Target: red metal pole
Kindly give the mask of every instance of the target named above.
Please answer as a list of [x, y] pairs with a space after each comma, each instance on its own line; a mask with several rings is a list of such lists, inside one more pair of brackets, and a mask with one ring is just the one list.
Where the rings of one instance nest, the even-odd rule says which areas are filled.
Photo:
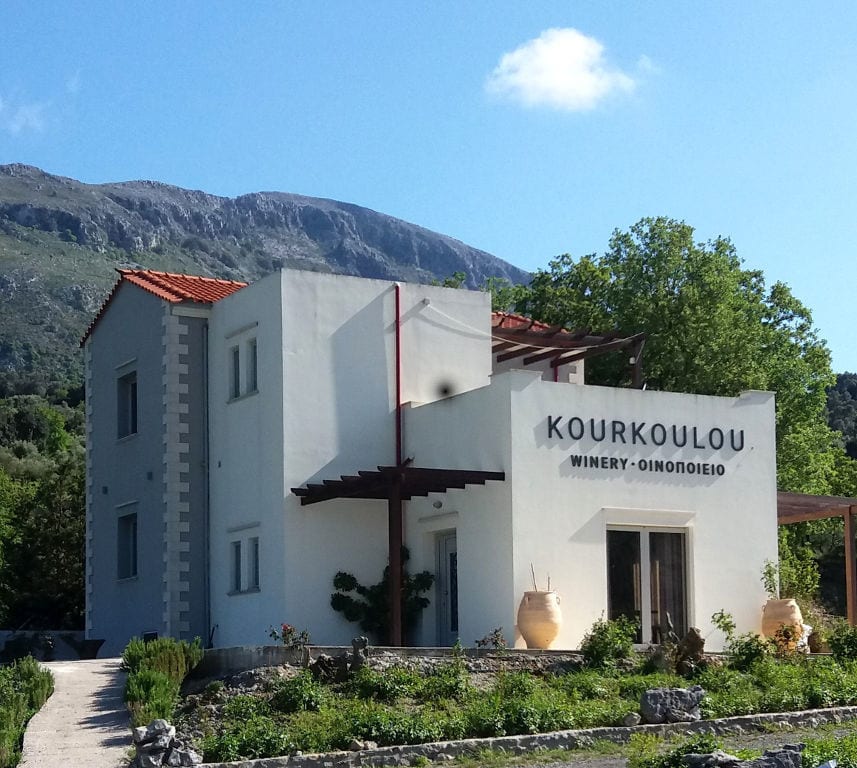
[[401, 369], [401, 321], [400, 298], [400, 287], [398, 283], [394, 285], [395, 291], [395, 350], [396, 384], [396, 466], [400, 467], [403, 459], [402, 448], [402, 420]]

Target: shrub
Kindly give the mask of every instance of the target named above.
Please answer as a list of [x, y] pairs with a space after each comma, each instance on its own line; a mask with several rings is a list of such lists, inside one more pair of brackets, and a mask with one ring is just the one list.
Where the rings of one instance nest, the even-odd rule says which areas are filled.
[[[390, 570], [389, 565], [383, 571], [381, 582], [367, 587], [360, 584], [352, 574], [340, 571], [335, 574], [333, 584], [336, 591], [331, 596], [330, 605], [336, 612], [341, 612], [348, 621], [357, 622], [362, 630], [383, 641], [387, 639], [389, 632], [389, 588]], [[402, 617], [406, 632], [414, 628], [424, 608], [428, 606], [429, 600], [422, 594], [429, 590], [434, 582], [434, 576], [427, 570], [412, 575], [403, 569], [409, 558], [409, 550], [402, 546]]]
[[754, 633], [749, 632], [734, 637], [729, 640], [726, 650], [727, 662], [732, 668], [741, 671], [748, 670], [756, 663], [772, 655], [776, 646], [772, 641]]
[[316, 681], [308, 671], [304, 670], [296, 677], [278, 682], [275, 686], [270, 702], [271, 708], [279, 712], [287, 714], [302, 711], [318, 711], [329, 698], [328, 690], [320, 683]]
[[124, 669], [132, 673], [144, 667], [157, 670], [180, 683], [191, 669], [199, 663], [203, 655], [200, 638], [196, 638], [191, 644], [184, 640], [179, 641], [168, 637], [145, 642], [139, 638], [132, 638], [122, 655]]
[[423, 678], [416, 672], [397, 665], [382, 672], [378, 672], [366, 667], [361, 668], [354, 676], [351, 683], [351, 687], [359, 698], [368, 699], [375, 699], [386, 702], [392, 702], [403, 697], [412, 697], [420, 695], [423, 687]]
[[156, 718], [171, 719], [179, 691], [179, 684], [160, 671], [144, 667], [128, 675], [125, 690], [125, 700], [131, 713], [132, 722], [135, 726], [147, 724]]
[[847, 661], [857, 659], [857, 627], [851, 626], [844, 620], [835, 623], [828, 636], [828, 642], [833, 657], [837, 662], [841, 664]]
[[227, 722], [220, 733], [207, 735], [202, 741], [203, 759], [207, 762], [227, 762], [245, 759], [256, 759], [273, 756], [287, 755], [297, 750], [289, 733], [276, 722], [268, 717], [256, 715], [246, 720]]
[[19, 758], [21, 744], [26, 724], [35, 712], [38, 711], [53, 691], [53, 678], [50, 672], [41, 668], [31, 657], [25, 657], [6, 667], [0, 667], [0, 768], [7, 768], [17, 764]]
[[625, 659], [630, 656], [638, 628], [636, 623], [623, 615], [616, 619], [608, 620], [601, 619], [595, 622], [589, 632], [585, 635], [580, 649], [583, 655], [585, 665], [594, 668], [602, 668], [615, 666], [616, 662]]
[[146, 724], [155, 718], [168, 719], [172, 717], [181, 684], [188, 672], [201, 660], [203, 653], [200, 639], [196, 638], [191, 644], [184, 640], [178, 641], [172, 638], [161, 638], [147, 642], [134, 637], [122, 652], [123, 666], [129, 672], [125, 689], [125, 700], [130, 709], [132, 722], [135, 726]]
[[454, 656], [452, 660], [441, 664], [423, 679], [420, 693], [422, 701], [435, 701], [443, 699], [461, 700], [471, 688], [469, 675], [463, 660], [460, 656]]

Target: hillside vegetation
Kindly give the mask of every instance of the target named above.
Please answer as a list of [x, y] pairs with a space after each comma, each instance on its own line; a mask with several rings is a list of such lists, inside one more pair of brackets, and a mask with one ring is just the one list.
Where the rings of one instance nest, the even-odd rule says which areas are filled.
[[520, 283], [528, 278], [527, 273], [484, 252], [415, 225], [355, 205], [279, 192], [265, 192], [227, 198], [148, 181], [90, 185], [18, 164], [0, 166], [0, 393], [39, 391], [51, 384], [80, 384], [81, 362], [77, 342], [116, 279], [115, 268], [129, 266], [190, 273], [251, 282], [281, 268], [298, 268], [405, 281], [432, 282], [461, 271], [469, 287], [476, 287], [493, 277]]

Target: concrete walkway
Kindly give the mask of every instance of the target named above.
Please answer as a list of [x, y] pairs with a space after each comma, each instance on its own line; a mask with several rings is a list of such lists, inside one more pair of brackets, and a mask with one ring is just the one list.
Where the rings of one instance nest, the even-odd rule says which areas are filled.
[[43, 665], [54, 674], [55, 690], [44, 706], [30, 721], [24, 737], [22, 759], [19, 765], [28, 768], [115, 768], [128, 764], [129, 749], [131, 745], [129, 716], [123, 701], [125, 674], [120, 668], [121, 659], [52, 662]]

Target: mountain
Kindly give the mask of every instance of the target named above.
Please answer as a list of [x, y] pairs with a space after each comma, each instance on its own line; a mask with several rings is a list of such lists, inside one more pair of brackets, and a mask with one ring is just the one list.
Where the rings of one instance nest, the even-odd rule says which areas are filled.
[[37, 389], [46, 382], [80, 383], [82, 364], [77, 341], [116, 279], [115, 268], [131, 266], [252, 281], [281, 268], [298, 268], [415, 282], [432, 282], [464, 271], [468, 287], [479, 287], [491, 276], [519, 282], [529, 279], [526, 272], [459, 241], [357, 205], [279, 192], [262, 192], [227, 198], [147, 180], [93, 185], [50, 174], [25, 164], [0, 165], [0, 385], [0, 391]]

